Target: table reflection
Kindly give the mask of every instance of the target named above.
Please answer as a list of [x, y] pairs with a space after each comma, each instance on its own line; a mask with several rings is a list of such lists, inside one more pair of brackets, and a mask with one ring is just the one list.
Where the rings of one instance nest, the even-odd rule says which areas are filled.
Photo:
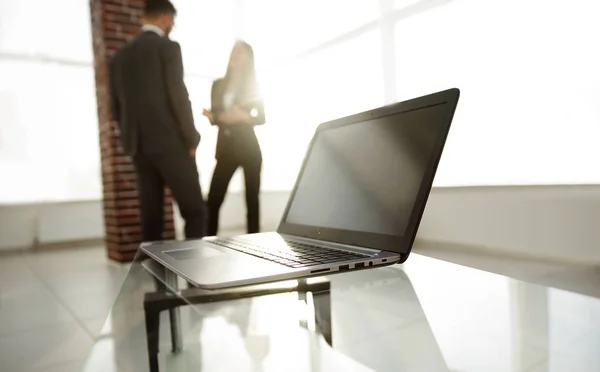
[[[184, 340], [183, 353], [171, 355], [167, 313], [161, 316], [160, 371], [319, 371], [342, 370], [409, 371], [512, 371], [539, 372], [600, 370], [600, 300], [560, 290], [518, 281], [509, 278], [415, 255], [403, 265], [328, 276], [330, 288], [328, 301], [320, 301], [319, 297], [293, 292], [223, 302], [196, 304], [182, 308], [181, 317]], [[86, 371], [101, 365], [105, 371], [148, 371], [142, 303], [145, 293], [153, 290], [152, 281], [133, 266], [130, 274], [88, 361]]]

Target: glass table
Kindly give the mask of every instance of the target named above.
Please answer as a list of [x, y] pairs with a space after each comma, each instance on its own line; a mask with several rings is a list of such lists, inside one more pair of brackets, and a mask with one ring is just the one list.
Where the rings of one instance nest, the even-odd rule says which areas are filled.
[[600, 300], [561, 290], [527, 283], [501, 276], [413, 254], [405, 264], [314, 278], [218, 292], [189, 288], [185, 282], [153, 261], [138, 259], [134, 262], [102, 330], [87, 360], [84, 371], [418, 371], [515, 371], [538, 372], [561, 371], [600, 371]]

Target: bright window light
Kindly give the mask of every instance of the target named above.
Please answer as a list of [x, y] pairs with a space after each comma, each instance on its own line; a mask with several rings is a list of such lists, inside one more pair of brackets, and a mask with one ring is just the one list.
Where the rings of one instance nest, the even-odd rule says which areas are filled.
[[77, 67], [35, 62], [11, 61], [0, 61], [0, 146], [0, 177], [2, 184], [0, 195], [0, 203], [9, 203], [98, 199], [101, 195], [99, 138], [94, 83], [94, 72], [92, 67]]
[[378, 32], [373, 31], [319, 52], [278, 70], [261, 72], [262, 82], [268, 123], [257, 130], [263, 151], [264, 164], [263, 173], [263, 190], [290, 190], [296, 178], [299, 167], [304, 156], [309, 142], [318, 124], [331, 119], [363, 111], [383, 104], [383, 81], [380, 37]]
[[[388, 20], [395, 23], [395, 29], [380, 28], [381, 2], [372, 0], [283, 2], [276, 0], [174, 0], [179, 11], [173, 36], [182, 46], [187, 83], [198, 128], [203, 137], [198, 155], [202, 187], [207, 191], [213, 169], [217, 128], [210, 126], [201, 113], [209, 105], [212, 80], [224, 74], [229, 53], [236, 38], [244, 38], [254, 46], [259, 77], [265, 102], [267, 124], [256, 129], [263, 151], [263, 191], [290, 190], [315, 128], [322, 121], [384, 105], [384, 92], [394, 84], [398, 101], [452, 87], [461, 88], [462, 96], [435, 182], [436, 186], [566, 184], [600, 184], [600, 173], [595, 171], [600, 154], [597, 140], [600, 136], [600, 54], [595, 47], [600, 28], [595, 16], [600, 13], [598, 1], [508, 1], [484, 2], [473, 0], [390, 0]], [[3, 181], [0, 203], [101, 199], [101, 188], [89, 3], [73, 0], [59, 0], [60, 8], [67, 11], [60, 25], [48, 25], [46, 6], [57, 7], [32, 0], [7, 0], [0, 3], [0, 177]], [[241, 171], [232, 180], [230, 192], [243, 190]], [[382, 55], [395, 51], [395, 63], [383, 66]], [[46, 32], [33, 36], [29, 30], [42, 28]], [[34, 15], [28, 10], [34, 5], [40, 10]]]
[[240, 0], [243, 4], [245, 24], [243, 36], [261, 52], [256, 59], [268, 65], [290, 58], [302, 52], [346, 33], [378, 18], [379, 14], [379, 6], [378, 1], [368, 0], [326, 0], [308, 0], [297, 2], [274, 0]]
[[597, 143], [600, 136], [600, 53], [590, 45], [596, 45], [600, 27], [595, 17], [600, 11], [600, 3], [588, 1], [562, 2], [508, 0], [490, 3], [473, 0], [457, 0], [400, 21], [396, 24], [397, 88], [399, 100], [453, 87], [461, 88], [461, 97], [445, 151], [435, 182], [439, 186], [488, 185], [567, 184], [600, 183], [600, 173], [596, 171], [600, 148]]
[[0, 5], [0, 55], [22, 55], [52, 57], [92, 63], [93, 59], [89, 5], [89, 1], [73, 0], [58, 0], [50, 1], [28, 0], [1, 0]]
[[172, 32], [170, 37], [181, 45], [186, 75], [200, 75], [206, 77], [221, 77], [225, 72], [228, 58], [235, 39], [234, 26], [233, 28], [234, 1], [230, 0], [209, 1], [187, 0], [175, 0], [174, 4], [178, 11], [175, 23], [176, 25]]

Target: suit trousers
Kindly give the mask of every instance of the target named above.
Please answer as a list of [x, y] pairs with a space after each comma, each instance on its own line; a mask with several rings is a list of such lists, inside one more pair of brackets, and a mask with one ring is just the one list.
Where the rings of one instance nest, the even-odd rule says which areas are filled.
[[220, 156], [217, 161], [211, 183], [207, 202], [209, 211], [208, 226], [208, 235], [213, 236], [218, 234], [220, 208], [223, 202], [231, 179], [237, 169], [241, 166], [244, 170], [245, 186], [245, 194], [247, 210], [247, 232], [251, 234], [259, 232], [260, 219], [259, 204], [259, 196], [261, 177], [262, 158], [259, 156], [249, 156], [245, 157], [233, 156]]
[[134, 166], [137, 174], [138, 188], [142, 225], [142, 236], [144, 241], [154, 241], [161, 240], [164, 228], [164, 192], [165, 186], [169, 187], [178, 206], [181, 215], [185, 222], [185, 239], [196, 239], [205, 237], [207, 213], [201, 190], [196, 162], [194, 158], [185, 153], [149, 154], [138, 154], [133, 157]]

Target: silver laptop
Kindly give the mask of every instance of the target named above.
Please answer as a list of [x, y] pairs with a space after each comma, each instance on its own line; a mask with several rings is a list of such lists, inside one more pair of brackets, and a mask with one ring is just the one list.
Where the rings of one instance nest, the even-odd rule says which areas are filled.
[[286, 280], [376, 267], [404, 262], [408, 258], [446, 140], [459, 97], [459, 89], [452, 89], [323, 123], [317, 128], [309, 147], [277, 232], [242, 235], [233, 237], [208, 237], [201, 240], [152, 242], [142, 243], [142, 251], [192, 284], [204, 289], [216, 289]]

